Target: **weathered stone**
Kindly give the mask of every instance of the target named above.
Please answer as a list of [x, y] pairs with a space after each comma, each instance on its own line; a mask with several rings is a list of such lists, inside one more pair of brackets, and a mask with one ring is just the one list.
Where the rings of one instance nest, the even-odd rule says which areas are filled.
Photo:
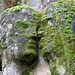
[[[29, 42], [29, 40], [25, 34], [28, 34], [29, 36], [33, 34], [34, 30], [33, 25], [34, 24], [30, 22], [29, 19], [33, 19], [35, 18], [30, 15], [30, 16], [29, 18], [29, 14], [33, 14], [31, 13], [35, 11], [29, 8], [28, 9], [28, 10], [23, 8], [22, 10], [18, 11], [17, 11], [14, 13], [13, 13], [10, 11], [9, 11], [3, 15], [5, 15], [2, 20], [0, 20], [1, 21], [0, 26], [0, 38], [1, 44], [0, 44], [2, 48], [5, 47], [6, 47], [3, 52], [2, 61], [2, 65], [3, 75], [14, 75], [12, 74], [17, 75], [21, 75], [22, 73], [23, 66], [22, 65], [26, 64], [25, 62], [29, 60], [29, 61], [33, 62], [34, 61], [32, 60], [37, 57], [36, 56], [35, 54], [34, 58], [33, 57], [32, 53], [30, 58], [26, 57], [31, 54], [27, 54], [26, 55], [24, 54], [26, 50], [26, 46], [27, 44], [25, 43]], [[25, 29], [20, 27], [18, 27], [18, 26], [17, 21], [21, 21], [25, 23], [25, 22], [29, 25], [26, 30], [26, 27]], [[23, 64], [24, 59], [25, 61]], [[23, 37], [22, 35], [23, 33]]]
[[[41, 19], [45, 21], [42, 21], [43, 26], [40, 27], [43, 28], [44, 29], [37, 28], [33, 28], [34, 24], [36, 22], [35, 18], [38, 19], [37, 17], [41, 15], [39, 14], [36, 18], [35, 12], [32, 8], [29, 7], [25, 9], [26, 8], [17, 8], [20, 6], [15, 7], [12, 8], [2, 15], [0, 22], [0, 44], [2, 49], [0, 50], [1, 52], [3, 48], [3, 52], [0, 53], [0, 56], [2, 56], [2, 63], [3, 75], [21, 75], [24, 68], [28, 66], [32, 68], [32, 74], [37, 75], [46, 74], [44, 75], [50, 74], [48, 75], [52, 74], [54, 75], [57, 74], [64, 75], [65, 71], [66, 73], [66, 68], [64, 66], [66, 62], [68, 66], [69, 65], [68, 62], [69, 60], [72, 61], [66, 57], [68, 52], [65, 53], [64, 50], [69, 51], [70, 51], [69, 49], [70, 45], [72, 47], [74, 47], [74, 43], [72, 42], [70, 44], [69, 43], [71, 38], [67, 41], [65, 43], [65, 47], [64, 45], [63, 38], [64, 40], [65, 35], [64, 37], [63, 33], [66, 27], [66, 19], [65, 19], [61, 16], [66, 15], [65, 12], [59, 11], [67, 8], [63, 6], [65, 5], [63, 3], [62, 5], [60, 1], [60, 6], [56, 3], [49, 5], [48, 9], [45, 14], [46, 17], [45, 17]], [[28, 48], [29, 52], [25, 53], [27, 50], [27, 43], [29, 44], [29, 40], [31, 43], [31, 39], [28, 38], [27, 35], [28, 34], [32, 36], [30, 38], [32, 37], [39, 43], [37, 47], [42, 50], [40, 51], [42, 52], [35, 52], [38, 50], [36, 50], [37, 48], [34, 46], [35, 42], [32, 40], [33, 41], [30, 45], [33, 44], [33, 46], [35, 48], [35, 51], [33, 50], [29, 50], [31, 48]], [[69, 26], [69, 30], [70, 28], [73, 32], [74, 35], [75, 33], [74, 27], [75, 29], [74, 22], [74, 17], [73, 18], [71, 14], [72, 23], [71, 20], [67, 20], [70, 22], [67, 24], [71, 24], [71, 26]], [[41, 11], [40, 5], [39, 3], [40, 1], [36, 1], [34, 0], [32, 5], [31, 5], [32, 7], [37, 9]], [[42, 58], [41, 54], [39, 54], [39, 63], [37, 60], [38, 58], [38, 53], [43, 53], [42, 54], [44, 55], [44, 60], [43, 57]], [[34, 31], [36, 30], [34, 29], [38, 29], [37, 30], [39, 29], [38, 33], [37, 38]], [[23, 27], [19, 26], [22, 24], [26, 24], [30, 25], [26, 28], [26, 27], [22, 25]], [[71, 67], [75, 67], [73, 66], [75, 65], [74, 60], [71, 63]], [[42, 20], [40, 19], [39, 19], [36, 25], [38, 24], [40, 26], [41, 25], [40, 21]], [[46, 20], [50, 20], [48, 22], [48, 26], [45, 22]], [[38, 62], [38, 63], [35, 68], [33, 67], [31, 67], [36, 65], [33, 63], [37, 63]], [[45, 5], [42, 6], [46, 5], [44, 4], [46, 1], [42, 1], [41, 3]], [[73, 34], [71, 37], [73, 37], [72, 41], [73, 41], [74, 39]], [[35, 16], [34, 17], [32, 16], [33, 12]], [[74, 50], [75, 50], [75, 48], [70, 48]], [[45, 23], [47, 25], [44, 27]], [[70, 30], [70, 35], [72, 34]], [[62, 54], [63, 56], [65, 58], [62, 58]], [[40, 70], [38, 69], [41, 69], [39, 73], [38, 71]], [[37, 4], [37, 7], [34, 6]], [[64, 41], [68, 39], [65, 38], [65, 40]], [[44, 32], [40, 31], [43, 30]], [[73, 7], [75, 7], [74, 4]], [[32, 47], [32, 46], [29, 47], [33, 48]], [[66, 60], [66, 61], [63, 60], [67, 59]], [[30, 66], [31, 64], [33, 65], [31, 66]], [[44, 74], [42, 73], [43, 71], [44, 73]], [[49, 0], [47, 1], [48, 2], [49, 2]], [[63, 66], [62, 64], [63, 61]], [[44, 67], [45, 64], [45, 69]], [[45, 71], [47, 70], [48, 72]], [[36, 74], [37, 71], [38, 73]], [[36, 3], [38, 2], [38, 4]], [[48, 6], [47, 4], [46, 6]], [[12, 9], [12, 11], [10, 10]], [[71, 13], [70, 11], [69, 13]], [[74, 14], [72, 15], [74, 16]], [[40, 43], [39, 41], [40, 39]], [[67, 43], [67, 47], [66, 45]], [[34, 61], [35, 59], [36, 61]], [[46, 59], [46, 63], [45, 61]], [[43, 62], [43, 66], [42, 64]], [[40, 64], [40, 68], [39, 67]], [[51, 71], [51, 73], [49, 72]], [[29, 4], [30, 6], [30, 3]], [[51, 8], [53, 9], [50, 9]], [[39, 24], [40, 22], [40, 25]], [[61, 26], [58, 26], [59, 25]], [[50, 71], [49, 70], [50, 68]]]

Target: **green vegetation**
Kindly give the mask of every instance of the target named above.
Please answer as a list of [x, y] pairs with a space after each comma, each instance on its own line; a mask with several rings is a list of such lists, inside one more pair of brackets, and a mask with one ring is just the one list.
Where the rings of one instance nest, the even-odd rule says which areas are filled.
[[31, 19], [29, 19], [30, 22], [35, 22]]
[[23, 6], [18, 5], [16, 6], [14, 6], [11, 8], [6, 9], [0, 16], [0, 19], [5, 13], [6, 15], [7, 11], [12, 11], [10, 12], [15, 13], [17, 11], [19, 11], [24, 8], [24, 9], [28, 9], [29, 8], [33, 10], [32, 8], [27, 5], [21, 5]]
[[13, 40], [10, 36], [9, 41], [11, 44], [13, 41]]
[[29, 69], [27, 68], [26, 67], [23, 71], [22, 75], [29, 75]]
[[66, 19], [70, 17], [69, 15], [62, 15], [64, 16], [62, 17]]
[[[14, 29], [15, 27], [19, 27], [25, 30], [31, 26], [33, 25], [34, 31], [32, 35], [24, 33], [25, 34], [17, 34], [21, 37], [25, 37], [30, 41], [26, 42], [26, 49], [25, 47], [24, 52], [20, 52], [20, 56], [22, 56], [23, 60], [20, 60], [20, 62], [24, 62], [26, 64], [22, 64], [27, 66], [26, 67], [24, 71], [23, 75], [25, 75], [25, 73], [29, 75], [29, 71], [37, 61], [38, 59], [38, 50], [41, 49], [41, 51], [42, 55], [47, 62], [50, 68], [51, 74], [54, 75], [59, 75], [59, 72], [57, 70], [57, 64], [58, 66], [62, 65], [65, 66], [66, 70], [65, 75], [69, 75], [72, 71], [72, 75], [75, 73], [74, 67], [71, 66], [71, 61], [74, 60], [75, 56], [75, 35], [74, 37], [73, 33], [70, 28], [71, 27], [72, 17], [74, 13], [75, 9], [75, 8], [72, 1], [68, 1], [64, 2], [61, 1], [53, 3], [50, 5], [54, 4], [56, 8], [53, 9], [49, 8], [44, 9], [44, 11], [40, 12], [36, 10], [33, 11], [31, 15], [35, 19], [35, 23], [31, 25], [32, 24], [29, 24], [34, 22], [33, 19], [28, 19], [28, 22], [26, 22], [19, 20], [16, 21], [16, 26], [15, 24]], [[17, 6], [10, 9], [9, 9], [10, 11], [16, 13], [14, 12], [19, 11], [23, 8], [26, 9], [31, 8], [25, 5], [22, 6]], [[53, 12], [54, 10], [53, 16], [48, 18], [46, 13], [49, 9], [49, 12]], [[65, 24], [64, 26], [62, 22], [61, 24], [61, 19], [65, 19]], [[12, 38], [11, 38], [9, 40], [12, 44], [13, 40]], [[48, 21], [52, 22], [50, 23], [52, 24], [48, 25]], [[20, 46], [23, 44], [19, 43], [17, 44]], [[59, 61], [58, 64], [56, 59], [56, 57]], [[64, 9], [60, 9], [60, 6], [64, 7], [62, 8]], [[12, 36], [12, 33], [10, 33], [10, 36]], [[5, 14], [8, 10], [4, 12]], [[53, 22], [54, 20], [55, 22], [55, 23]], [[63, 12], [63, 16], [62, 14]]]
[[25, 29], [28, 28], [29, 24], [28, 22], [24, 22], [20, 20], [17, 20], [16, 22], [19, 28], [20, 27], [21, 27]]
[[63, 12], [67, 12], [69, 10], [65, 9], [64, 8]]
[[53, 12], [53, 9], [49, 9], [49, 11]]
[[[73, 14], [74, 13], [72, 9], [73, 9], [75, 8], [71, 5], [73, 5], [71, 1], [64, 2], [60, 1], [60, 2], [51, 3], [53, 4], [58, 8], [55, 8], [55, 12], [54, 12], [53, 16], [56, 20], [57, 24], [56, 23], [55, 28], [51, 27], [48, 26], [45, 33], [47, 34], [42, 38], [44, 39], [41, 39], [42, 44], [41, 42], [42, 50], [42, 54], [44, 58], [47, 62], [49, 64], [52, 75], [59, 75], [57, 71], [56, 70], [58, 69], [54, 69], [54, 64], [56, 67], [56, 62], [53, 60], [57, 60], [53, 58], [56, 57], [58, 57], [56, 58], [61, 59], [63, 60], [59, 60], [59, 62], [58, 66], [59, 64], [64, 65], [63, 62], [65, 62], [66, 71], [65, 75], [67, 75], [71, 73], [73, 67], [71, 67], [70, 63], [73, 58], [74, 61], [75, 55], [75, 50], [74, 52], [75, 48], [74, 47], [75, 41], [74, 39], [75, 37], [70, 29], [70, 23], [72, 22], [72, 18]], [[62, 18], [64, 18], [66, 23], [65, 22], [65, 28], [64, 25], [61, 26], [63, 27], [61, 27], [60, 23], [61, 25], [60, 18], [58, 18], [62, 16], [60, 14], [60, 16], [57, 14], [62, 12], [61, 10], [59, 10], [60, 5], [61, 5], [64, 4], [65, 9], [63, 9], [63, 13], [64, 14]], [[53, 46], [49, 49], [47, 45], [48, 45], [47, 42], [49, 43], [50, 42], [53, 40], [54, 41], [53, 44]], [[72, 74], [73, 75], [75, 73], [74, 70], [74, 68]], [[53, 63], [53, 67], [52, 65], [51, 63]], [[55, 33], [53, 32], [54, 30], [55, 32]], [[64, 29], [61, 28], [63, 28], [64, 26]], [[49, 41], [50, 39], [51, 41]], [[55, 70], [55, 74], [54, 72]]]
[[27, 5], [21, 5], [23, 6], [18, 5], [18, 6], [10, 8], [10, 11], [14, 13], [17, 11], [19, 11], [24, 8], [24, 9], [28, 9], [30, 7]]
[[[34, 21], [31, 19], [27, 19], [31, 22], [26, 22], [19, 20], [16, 21], [16, 23], [13, 28], [17, 28], [18, 27], [22, 30], [27, 30], [25, 29], [30, 28], [28, 27], [33, 25], [34, 29], [35, 35], [31, 35], [26, 33], [20, 34], [21, 33], [17, 34], [20, 36], [18, 37], [24, 37], [28, 39], [30, 41], [26, 42], [26, 46], [23, 52], [21, 51], [19, 52], [20, 60], [18, 61], [23, 62], [25, 63], [21, 65], [26, 65], [26, 67], [30, 69], [34, 66], [38, 59], [38, 55], [39, 45], [40, 39], [43, 37], [44, 31], [43, 32], [40, 28], [42, 27], [42, 21], [43, 21], [41, 17], [42, 17], [42, 14], [38, 11], [34, 10], [36, 11], [33, 11], [32, 15], [35, 19], [36, 23], [32, 24], [30, 23]], [[22, 44], [23, 45], [22, 43], [18, 43], [18, 45], [20, 48]]]

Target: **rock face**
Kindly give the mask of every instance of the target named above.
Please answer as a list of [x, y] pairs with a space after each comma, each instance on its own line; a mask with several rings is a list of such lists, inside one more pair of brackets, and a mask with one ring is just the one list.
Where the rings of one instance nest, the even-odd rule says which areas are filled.
[[[47, 8], [48, 12], [47, 10], [45, 14], [47, 15], [45, 18], [49, 19], [48, 24], [47, 28], [46, 26], [46, 31], [44, 32], [47, 32], [43, 39], [41, 41], [42, 51], [44, 55], [43, 55], [45, 60], [47, 61], [50, 67], [51, 75], [57, 75], [55, 74], [59, 75], [63, 75], [66, 74], [64, 75], [70, 74], [74, 74], [75, 72], [74, 72], [71, 70], [73, 68], [74, 69], [74, 67], [72, 67], [71, 60], [72, 62], [72, 57], [73, 55], [73, 62], [75, 57], [75, 55], [74, 57], [75, 52], [74, 51], [75, 47], [74, 49], [75, 39], [74, 41], [75, 37], [74, 33], [75, 33], [73, 30], [74, 23], [73, 21], [75, 9], [74, 3], [70, 1], [65, 2], [65, 3], [61, 1], [53, 3], [48, 7], [50, 8]], [[65, 64], [67, 64], [67, 70], [65, 65]], [[66, 63], [66, 59], [67, 61], [69, 63]], [[69, 2], [71, 5], [68, 5]], [[71, 69], [69, 69], [70, 66]], [[53, 71], [54, 69], [55, 73]], [[73, 52], [74, 52], [73, 54], [72, 52]], [[72, 56], [70, 55], [72, 54]], [[60, 68], [61, 66], [61, 70]], [[70, 8], [72, 9], [69, 9]], [[71, 40], [72, 39], [74, 40]]]
[[5, 54], [6, 54], [5, 50], [3, 53], [2, 63], [3, 61], [2, 65], [3, 67], [2, 66], [3, 71], [2, 75], [14, 75], [12, 74], [17, 75], [21, 75], [22, 71], [21, 66], [12, 61], [8, 59], [7, 58]]
[[38, 10], [41, 11], [45, 8], [50, 4], [50, 3], [55, 2], [60, 0], [35, 0], [31, 1], [33, 0], [28, 0], [27, 2], [29, 6], [33, 7], [33, 8]]
[[0, 13], [2, 13], [5, 9], [5, 5], [3, 0], [0, 0]]
[[30, 0], [0, 0], [0, 13], [6, 9], [6, 8], [18, 5], [22, 4], [26, 4], [34, 8], [35, 9], [40, 10], [41, 11], [51, 3], [53, 2], [60, 1], [58, 0], [32, 0], [34, 1]]
[[2, 75], [2, 72], [0, 70], [0, 75]]
[[[75, 13], [74, 15], [75, 9], [75, 2], [71, 1], [61, 2], [63, 1], [56, 2], [51, 4], [45, 9], [42, 12], [38, 12], [41, 11], [42, 10], [37, 8], [39, 8], [41, 4], [39, 4], [40, 1], [38, 0], [33, 0], [33, 4], [32, 5], [30, 4], [31, 0], [30, 0], [28, 4], [32, 7], [26, 6], [28, 5], [19, 5], [8, 9], [4, 11], [0, 17], [0, 57], [1, 55], [0, 59], [2, 60], [2, 74], [5, 75], [43, 75], [66, 75], [73, 74], [75, 73], [74, 69], [75, 65], [75, 59], [74, 61], [75, 55], [75, 35], [74, 37], [75, 32], [74, 27], [75, 29], [74, 19]], [[45, 1], [41, 1], [42, 4], [41, 8], [46, 6], [44, 6]], [[37, 5], [37, 7], [35, 7], [36, 3], [38, 3]], [[35, 9], [38, 9], [39, 11], [36, 10]], [[49, 3], [49, 0], [48, 1]]]
[[[1, 19], [0, 22], [1, 20], [0, 27], [1, 25], [0, 36], [1, 34], [0, 39], [1, 42], [0, 47], [1, 47], [0, 51], [2, 51], [3, 48], [4, 51], [2, 53], [2, 65], [3, 75], [21, 75], [22, 73], [22, 69], [25, 68], [27, 65], [28, 66], [35, 62], [37, 57], [37, 53], [36, 53], [37, 51], [35, 43], [34, 45], [35, 41], [34, 40], [30, 40], [29, 37], [31, 38], [30, 35], [32, 35], [34, 31], [33, 26], [34, 22], [36, 22], [34, 18], [33, 16], [32, 18], [32, 14], [34, 10], [26, 5], [24, 5], [20, 6], [18, 8], [18, 6], [15, 8], [11, 8], [11, 9], [7, 11]], [[14, 11], [13, 9], [14, 9], [16, 10]], [[25, 67], [24, 66], [25, 65], [26, 65]], [[20, 11], [17, 11], [18, 10]], [[35, 49], [32, 49], [33, 48]]]
[[37, 64], [32, 71], [32, 75], [51, 75], [51, 73], [49, 69], [49, 67], [45, 60], [43, 58], [41, 54], [41, 51], [39, 54], [39, 60]]

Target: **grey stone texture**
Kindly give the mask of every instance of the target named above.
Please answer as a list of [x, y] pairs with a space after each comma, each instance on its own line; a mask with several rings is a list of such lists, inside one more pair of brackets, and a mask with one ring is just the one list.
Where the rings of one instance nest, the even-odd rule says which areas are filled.
[[[2, 61], [2, 68], [3, 72], [2, 75], [21, 75], [23, 67], [23, 66], [20, 65], [24, 63], [21, 63], [22, 60], [25, 60], [22, 53], [22, 56], [20, 52], [21, 52], [23, 53], [26, 49], [26, 43], [29, 41], [27, 37], [25, 36], [19, 36], [22, 34], [26, 35], [25, 34], [25, 33], [31, 35], [32, 35], [34, 31], [33, 26], [33, 25], [29, 20], [29, 19], [33, 19], [35, 18], [31, 16], [33, 15], [31, 15], [33, 11], [33, 10], [29, 8], [27, 9], [22, 9], [19, 11], [15, 11], [17, 12], [13, 13], [9, 11], [5, 14], [4, 15], [0, 21], [0, 42], [1, 40], [0, 45], [2, 47], [6, 47], [2, 53], [1, 53], [2, 49], [0, 49], [0, 52], [2, 55], [2, 59], [1, 57]], [[16, 27], [14, 26], [18, 26], [16, 22], [17, 21], [20, 20], [24, 22], [26, 22], [30, 24], [28, 28], [27, 29], [23, 29], [20, 27]], [[35, 23], [35, 20], [34, 21]]]
[[[40, 11], [41, 11], [51, 3], [53, 2], [60, 1], [58, 0], [21, 0], [18, 2], [17, 0], [4, 0], [0, 0], [0, 13], [1, 13], [5, 10], [7, 6], [6, 2], [11, 4], [11, 5], [15, 5], [13, 3], [16, 1], [18, 5], [19, 4], [26, 4]], [[9, 1], [10, 1], [12, 2], [10, 3]], [[15, 2], [15, 4], [16, 4], [16, 3]], [[20, 2], [21, 1], [21, 3]]]
[[0, 13], [2, 13], [5, 9], [5, 7], [4, 0], [0, 0]]

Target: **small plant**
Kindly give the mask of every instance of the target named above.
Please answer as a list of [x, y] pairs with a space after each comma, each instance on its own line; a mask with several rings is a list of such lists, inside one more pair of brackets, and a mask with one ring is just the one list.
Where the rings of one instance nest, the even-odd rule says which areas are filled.
[[29, 75], [29, 68], [26, 67], [23, 71], [22, 75]]
[[65, 14], [73, 14], [73, 12], [71, 11], [69, 11]]
[[29, 19], [30, 22], [35, 22], [31, 19]]
[[53, 12], [53, 9], [49, 9], [49, 11]]
[[67, 12], [69, 10], [65, 9], [64, 8], [63, 12]]
[[17, 20], [16, 22], [19, 28], [20, 27], [21, 27], [25, 29], [28, 28], [29, 24], [28, 22], [20, 21], [22, 20]]
[[66, 19], [70, 17], [69, 15], [62, 15], [64, 16], [62, 17]]
[[25, 51], [25, 55], [30, 55], [30, 53], [32, 57], [32, 55], [35, 56], [36, 56], [36, 51], [32, 49], [31, 51], [30, 49]]
[[13, 40], [10, 36], [9, 41], [11, 44], [13, 41]]
[[66, 23], [71, 23], [72, 21], [71, 17], [70, 19], [69, 17], [67, 20], [66, 18]]

